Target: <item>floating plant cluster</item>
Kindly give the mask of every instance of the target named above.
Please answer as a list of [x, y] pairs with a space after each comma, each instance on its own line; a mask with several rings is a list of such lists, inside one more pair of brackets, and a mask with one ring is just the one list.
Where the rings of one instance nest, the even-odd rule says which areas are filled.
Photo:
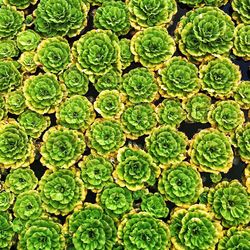
[[[0, 0], [0, 223], [0, 249], [37, 250], [193, 250], [221, 250], [250, 249], [250, 121], [250, 81], [243, 79], [241, 70], [234, 59], [250, 61], [250, 0], [132, 0]], [[187, 10], [180, 19], [175, 19], [180, 6]], [[234, 10], [231, 16], [222, 9], [225, 4]], [[237, 173], [236, 178], [232, 178], [232, 171]], [[174, 28], [174, 32], [170, 34], [169, 27]], [[196, 131], [192, 134], [188, 128], [192, 128]]]

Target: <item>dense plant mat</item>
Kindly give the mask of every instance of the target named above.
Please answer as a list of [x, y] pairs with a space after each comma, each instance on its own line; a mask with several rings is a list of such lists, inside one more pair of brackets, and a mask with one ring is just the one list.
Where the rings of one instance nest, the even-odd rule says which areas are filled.
[[248, 69], [250, 57], [250, 0], [0, 0], [0, 250], [216, 250], [249, 249], [250, 245], [250, 82]]

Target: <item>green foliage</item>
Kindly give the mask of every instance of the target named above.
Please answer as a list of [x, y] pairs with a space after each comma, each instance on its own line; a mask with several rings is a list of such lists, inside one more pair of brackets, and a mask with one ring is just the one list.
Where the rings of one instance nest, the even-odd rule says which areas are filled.
[[74, 211], [74, 213], [67, 218], [66, 228], [69, 235], [72, 239], [75, 250], [76, 249], [82, 250], [87, 249], [95, 249], [99, 248], [101, 249], [112, 250], [116, 240], [116, 234], [117, 232], [116, 227], [112, 218], [104, 213], [103, 209], [99, 206], [94, 204], [85, 203], [83, 207]]
[[83, 30], [87, 23], [87, 14], [89, 9], [89, 5], [85, 1], [77, 0], [71, 0], [70, 2], [65, 0], [41, 0], [38, 5], [35, 11], [35, 27], [36, 31], [46, 37], [63, 36], [67, 35], [70, 37], [76, 36]]
[[56, 110], [57, 123], [67, 128], [72, 129], [80, 130], [84, 131], [88, 128], [90, 124], [92, 124], [95, 118], [95, 115], [93, 107], [86, 97], [78, 95], [74, 95], [64, 101]]
[[77, 66], [83, 70], [86, 74], [90, 75], [94, 74], [98, 75], [102, 75], [108, 72], [111, 68], [119, 69], [121, 68], [120, 61], [120, 57], [119, 53], [120, 49], [118, 44], [118, 40], [117, 36], [112, 33], [111, 31], [107, 30], [91, 30], [82, 36], [79, 40], [74, 43], [73, 48], [73, 55], [77, 63]]
[[222, 237], [222, 227], [219, 222], [215, 220], [212, 213], [208, 211], [204, 205], [194, 205], [186, 209], [175, 209], [171, 216], [170, 223], [171, 241], [176, 249], [186, 249], [190, 250], [199, 249], [215, 249], [215, 246], [220, 238]]
[[114, 178], [118, 184], [122, 187], [126, 186], [129, 190], [136, 191], [142, 189], [147, 185], [151, 186], [155, 184], [156, 180], [160, 174], [160, 170], [158, 166], [154, 164], [151, 156], [143, 150], [136, 147], [130, 147], [126, 147], [122, 148], [118, 151], [118, 155], [117, 157], [118, 161], [118, 165], [113, 173]]
[[126, 133], [126, 137], [131, 139], [133, 140], [137, 139], [141, 136], [150, 134], [152, 130], [157, 124], [157, 117], [155, 111], [155, 107], [153, 104], [143, 103], [141, 104], [136, 104], [126, 107], [124, 111], [121, 116], [121, 121], [123, 128], [124, 132]]
[[62, 100], [65, 91], [65, 87], [63, 84], [59, 83], [56, 76], [52, 74], [47, 73], [45, 74], [33, 75], [26, 79], [24, 83], [23, 91], [26, 99], [26, 105], [32, 110], [40, 114], [51, 113], [55, 113], [55, 108]]
[[30, 110], [26, 110], [18, 117], [18, 121], [20, 125], [24, 128], [27, 134], [28, 135], [33, 138], [39, 138], [44, 131], [49, 127], [51, 122], [49, 116], [44, 116], [36, 112]]
[[200, 175], [196, 168], [187, 162], [183, 162], [169, 167], [163, 171], [158, 184], [158, 189], [160, 193], [164, 195], [166, 199], [174, 203], [178, 206], [189, 205], [196, 203], [202, 191], [202, 180]]
[[127, 188], [123, 188], [113, 183], [106, 186], [101, 193], [97, 194], [97, 198], [96, 198], [99, 205], [105, 210], [107, 214], [114, 218], [118, 217], [118, 218], [130, 211], [133, 207], [133, 202], [132, 193]]
[[63, 169], [52, 172], [51, 170], [47, 170], [43, 176], [39, 184], [39, 189], [43, 207], [47, 212], [52, 213], [56, 215], [60, 214], [65, 215], [69, 214], [75, 207], [81, 204], [84, 200], [86, 195], [86, 191], [83, 187], [83, 183], [79, 177], [80, 173], [76, 169], [68, 170]]
[[208, 196], [208, 203], [211, 207], [213, 212], [214, 212], [216, 217], [221, 220], [224, 227], [228, 227], [243, 225], [248, 225], [250, 218], [249, 214], [250, 212], [250, 205], [249, 194], [244, 186], [236, 180], [229, 182], [225, 181], [221, 182], [214, 187], [210, 189]]
[[215, 54], [219, 55], [228, 53], [233, 46], [234, 24], [229, 16], [224, 12], [218, 8], [214, 7], [204, 7], [200, 8], [197, 8], [188, 12], [186, 16], [182, 17], [176, 30], [177, 39], [179, 44], [180, 51], [185, 55], [192, 60], [199, 61], [203, 61], [203, 59], [211, 54]]
[[132, 37], [131, 42], [131, 50], [135, 57], [134, 58], [135, 62], [139, 62], [145, 67], [155, 70], [159, 69], [163, 64], [165, 62], [171, 58], [175, 51], [175, 43], [173, 39], [164, 28], [158, 27], [151, 27], [144, 30], [138, 32]]
[[236, 56], [241, 57], [245, 60], [247, 61], [250, 60], [250, 51], [249, 44], [248, 40], [250, 35], [250, 25], [239, 24], [236, 28], [235, 30], [234, 43], [233, 52]]
[[119, 91], [115, 90], [105, 90], [101, 92], [100, 93], [97, 97], [94, 103], [94, 107], [97, 113], [99, 113], [102, 117], [107, 119], [112, 118], [119, 118], [124, 109], [124, 105], [122, 102], [123, 98]]
[[35, 175], [33, 171], [29, 168], [19, 168], [17, 169], [12, 169], [8, 175], [6, 176], [6, 180], [4, 184], [5, 189], [10, 191], [17, 195], [22, 193], [25, 192], [35, 189], [38, 183], [38, 180]]
[[78, 69], [75, 65], [72, 65], [64, 71], [59, 77], [60, 79], [65, 85], [69, 96], [76, 95], [76, 94], [80, 95], [84, 95], [86, 94], [88, 90], [88, 86], [89, 82], [88, 77]]
[[5, 121], [0, 122], [0, 166], [6, 168], [15, 168], [28, 166], [30, 164], [34, 161], [34, 146], [32, 142], [28, 137], [24, 129], [13, 119], [10, 119]]
[[23, 31], [19, 33], [18, 32], [17, 39], [17, 44], [18, 48], [22, 51], [31, 51], [36, 50], [37, 47], [40, 41], [40, 36], [34, 31], [30, 29], [26, 29], [28, 30]]
[[112, 120], [98, 119], [95, 120], [95, 121], [87, 131], [86, 135], [88, 139], [88, 146], [92, 149], [97, 153], [104, 156], [108, 156], [116, 153], [118, 149], [124, 145], [126, 139], [124, 134], [123, 133], [122, 128], [120, 122]]
[[165, 99], [157, 106], [156, 110], [157, 114], [157, 118], [160, 125], [168, 125], [174, 127], [179, 127], [179, 126], [185, 119], [186, 118], [186, 114], [181, 105], [181, 102], [177, 99]]
[[170, 246], [170, 234], [168, 226], [164, 222], [157, 219], [151, 216], [150, 214], [141, 212], [142, 213], [134, 213], [132, 212], [124, 217], [118, 228], [118, 237], [122, 242], [125, 248], [125, 249], [138, 250], [143, 248], [146, 249], [153, 249], [157, 250], [164, 249], [168, 249]]
[[168, 216], [169, 212], [169, 210], [162, 195], [161, 195], [158, 193], [153, 193], [155, 194], [150, 193], [142, 196], [141, 209], [144, 212], [146, 212], [153, 216], [157, 218], [165, 218]]
[[131, 70], [126, 74], [123, 76], [122, 87], [122, 91], [126, 96], [126, 97], [130, 102], [135, 103], [146, 102], [150, 102], [154, 101], [157, 97], [157, 86], [156, 82], [154, 78], [154, 74], [150, 71], [148, 69], [139, 67]]
[[39, 45], [34, 59], [37, 65], [42, 68], [45, 72], [52, 73], [59, 73], [63, 71], [69, 64], [71, 60], [70, 51], [70, 47], [67, 40], [61, 37], [52, 37], [54, 38], [49, 38], [42, 41]]
[[2, 5], [0, 5], [0, 17], [1, 15], [0, 22], [0, 39], [5, 38], [13, 38], [17, 33], [23, 29], [24, 16], [23, 12], [20, 12], [18, 11], [13, 7]]
[[77, 165], [80, 167], [81, 171], [81, 178], [86, 188], [92, 190], [93, 192], [97, 192], [102, 190], [105, 186], [113, 181], [112, 175], [113, 169], [112, 163], [108, 160], [103, 157], [95, 155], [87, 155], [89, 156], [84, 156], [83, 161], [82, 161]]
[[85, 150], [86, 146], [83, 134], [75, 130], [71, 130], [58, 125], [59, 126], [52, 127], [48, 130], [47, 130], [43, 136], [43, 142], [41, 146], [40, 152], [42, 156], [41, 163], [48, 168], [53, 169], [58, 169], [69, 168], [75, 164], [76, 162], [80, 160]]
[[3, 60], [4, 61], [0, 61], [0, 93], [5, 93], [10, 91], [15, 88], [19, 87], [21, 84], [22, 77], [15, 64], [11, 61]]
[[130, 29], [129, 12], [127, 6], [121, 1], [107, 1], [102, 4], [102, 6], [97, 9], [95, 13], [94, 20], [94, 26], [99, 29], [110, 30], [118, 35], [123, 35], [127, 34]]
[[191, 95], [199, 91], [200, 85], [200, 81], [198, 77], [198, 70], [196, 66], [185, 59], [180, 57], [173, 57], [172, 59], [168, 60], [161, 70], [159, 70], [160, 80], [161, 94], [165, 97], [177, 97], [182, 99]]
[[208, 92], [212, 96], [222, 99], [226, 97], [230, 97], [235, 89], [241, 78], [241, 73], [238, 66], [232, 63], [230, 59], [223, 57], [219, 57], [209, 62], [201, 67], [200, 72], [200, 76], [202, 80], [202, 89]]
[[199, 169], [199, 170], [203, 172], [215, 173], [222, 172], [227, 173], [232, 166], [233, 160], [233, 153], [230, 139], [221, 132], [215, 129], [206, 129], [202, 130], [194, 136], [191, 142], [189, 153], [191, 159], [191, 163], [195, 164]]
[[152, 1], [148, 0], [129, 0], [127, 1], [130, 14], [130, 20], [133, 27], [139, 30], [143, 28], [158, 26], [164, 26], [167, 24], [169, 24], [174, 14], [176, 14], [177, 10], [177, 5], [175, 1], [176, 0], [156, 0]]
[[153, 129], [152, 133], [146, 138], [146, 147], [150, 155], [153, 157], [154, 161], [160, 164], [165, 164], [176, 163], [180, 162], [186, 158], [186, 156], [187, 138], [185, 134], [169, 126], [163, 126]]

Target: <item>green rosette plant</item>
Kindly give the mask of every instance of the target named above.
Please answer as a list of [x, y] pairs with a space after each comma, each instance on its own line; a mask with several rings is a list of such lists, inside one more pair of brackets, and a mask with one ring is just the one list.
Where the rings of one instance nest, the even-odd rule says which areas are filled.
[[10, 249], [13, 243], [14, 234], [12, 222], [12, 217], [10, 213], [6, 212], [0, 211], [0, 248], [3, 249]]
[[124, 2], [120, 1], [105, 1], [96, 11], [94, 17], [94, 26], [99, 29], [108, 30], [110, 30], [118, 35], [125, 35], [129, 32], [130, 28], [129, 11], [127, 6]]
[[26, 101], [26, 105], [32, 110], [40, 114], [51, 113], [55, 113], [55, 107], [62, 101], [64, 94], [65, 90], [65, 86], [59, 83], [55, 75], [46, 73], [47, 74], [43, 74], [35, 75], [31, 76], [25, 80], [23, 90]]
[[101, 30], [92, 30], [83, 35], [79, 40], [74, 43], [73, 48], [73, 55], [78, 67], [85, 73], [89, 75], [102, 75], [106, 73], [111, 69], [114, 68], [119, 70], [121, 68], [120, 61], [120, 49], [117, 36], [109, 30]]
[[155, 110], [155, 106], [152, 104], [147, 103], [144, 103], [140, 104], [136, 104], [128, 106], [125, 109], [121, 116], [121, 122], [123, 129], [126, 134], [126, 137], [133, 140], [137, 139], [141, 136], [150, 134], [150, 133], [155, 126], [156, 128], [157, 122], [157, 116]]
[[52, 169], [56, 169], [69, 168], [75, 164], [76, 162], [80, 160], [84, 152], [86, 147], [84, 135], [82, 133], [75, 130], [71, 130], [63, 127], [59, 125], [52, 127], [46, 131], [43, 137], [43, 142], [40, 149], [40, 152], [42, 156], [41, 160], [40, 160], [42, 164], [48, 168]]
[[177, 37], [177, 41], [179, 44], [179, 48], [182, 53], [183, 54], [192, 60], [197, 61], [203, 61], [205, 56], [206, 57], [212, 54], [220, 55], [225, 54], [229, 52], [233, 46], [234, 24], [230, 17], [223, 11], [216, 7], [202, 7], [190, 11], [182, 18], [178, 25], [176, 32]]
[[17, 115], [21, 114], [25, 109], [26, 107], [25, 98], [22, 90], [17, 90], [10, 92], [5, 96], [6, 100], [6, 108], [9, 113]]
[[95, 114], [94, 109], [90, 101], [84, 96], [78, 95], [74, 95], [64, 101], [60, 106], [56, 108], [56, 111], [57, 123], [65, 127], [70, 129], [74, 129], [84, 131], [93, 123], [95, 118]]
[[28, 8], [31, 4], [34, 5], [37, 3], [37, 0], [3, 0], [3, 2], [7, 5], [15, 6], [18, 9], [24, 9]]
[[199, 199], [199, 204], [202, 204], [207, 205], [208, 201], [208, 195], [210, 188], [208, 187], [204, 187], [203, 192], [200, 194]]
[[5, 102], [4, 98], [1, 94], [0, 97], [0, 121], [4, 119], [7, 113]]
[[161, 27], [151, 27], [144, 30], [138, 32], [132, 37], [131, 42], [131, 51], [134, 55], [135, 62], [140, 62], [143, 66], [148, 68], [152, 70], [157, 70], [163, 66], [163, 63], [170, 59], [174, 53], [176, 49], [174, 39], [169, 35], [167, 30]]
[[13, 209], [14, 214], [16, 218], [19, 218], [24, 221], [33, 220], [37, 219], [41, 216], [43, 211], [42, 208], [42, 202], [40, 196], [38, 192], [34, 190], [30, 191], [24, 192], [17, 196]]
[[243, 124], [245, 120], [243, 111], [241, 111], [240, 106], [239, 104], [232, 100], [228, 100], [224, 101], [219, 101], [214, 104], [210, 109], [210, 111], [208, 115], [208, 120], [212, 126], [218, 129], [223, 132], [228, 133], [232, 132], [239, 126]]
[[122, 187], [126, 187], [132, 191], [136, 191], [142, 189], [148, 185], [152, 187], [155, 183], [160, 174], [160, 169], [157, 165], [153, 163], [153, 160], [151, 156], [140, 148], [130, 146], [128, 147], [124, 147], [119, 150], [117, 156], [118, 164], [113, 172], [113, 176], [117, 184]]
[[30, 220], [25, 224], [24, 228], [19, 236], [19, 239], [17, 247], [18, 250], [39, 249], [48, 249], [52, 250], [63, 249], [65, 248], [65, 241], [64, 237], [62, 233], [62, 226], [51, 218], [45, 217], [40, 217], [39, 219], [31, 220]]
[[208, 203], [217, 218], [221, 220], [224, 227], [229, 227], [243, 225], [247, 225], [250, 220], [250, 203], [249, 194], [244, 186], [237, 180], [234, 180], [230, 182], [226, 181], [222, 181], [213, 188], [210, 189], [208, 196]]
[[74, 249], [82, 250], [89, 249], [98, 249], [112, 250], [115, 243], [116, 239], [117, 230], [113, 219], [105, 213], [101, 207], [95, 204], [85, 203], [83, 207], [75, 210], [72, 215], [68, 216], [66, 221], [65, 228], [68, 233], [71, 240], [73, 241]]
[[248, 122], [241, 126], [236, 130], [235, 140], [237, 148], [239, 154], [241, 159], [246, 163], [250, 163], [250, 123]]
[[34, 21], [36, 31], [44, 36], [48, 37], [61, 36], [66, 36], [73, 37], [80, 34], [80, 32], [84, 29], [87, 24], [87, 16], [89, 9], [89, 5], [86, 1], [76, 0], [66, 1], [68, 0], [40, 0], [38, 6], [34, 13], [35, 17], [35, 23]]
[[130, 48], [131, 42], [130, 40], [126, 38], [123, 38], [119, 40], [120, 53], [120, 57], [122, 69], [124, 69], [130, 66], [134, 59], [134, 57], [132, 53]]
[[130, 14], [130, 18], [131, 24], [135, 29], [140, 30], [143, 28], [151, 27], [156, 26], [165, 26], [169, 24], [176, 13], [177, 11], [177, 5], [175, 0], [160, 0], [156, 1], [156, 0], [152, 1], [148, 0], [126, 0]]
[[22, 77], [15, 64], [11, 61], [7, 61], [3, 60], [4, 61], [0, 61], [0, 93], [5, 93], [21, 85], [21, 83]]
[[232, 7], [235, 12], [233, 13], [233, 17], [238, 23], [242, 23], [242, 22], [246, 24], [250, 24], [250, 4], [249, 0], [233, 0], [232, 3]]
[[219, 221], [215, 220], [213, 213], [207, 211], [206, 205], [191, 205], [188, 209], [176, 208], [173, 212], [170, 219], [170, 225], [171, 239], [174, 249], [182, 250], [183, 249], [187, 250], [204, 249], [204, 250], [215, 249], [216, 244], [223, 235], [222, 231], [222, 227]]
[[181, 162], [181, 163], [173, 165], [169, 167], [163, 171], [158, 183], [158, 189], [161, 194], [168, 200], [169, 200], [178, 206], [187, 206], [196, 203], [199, 197], [203, 190], [202, 180], [200, 175], [196, 168], [187, 162]]
[[8, 119], [0, 122], [0, 166], [3, 168], [13, 168], [24, 167], [30, 165], [34, 160], [34, 146], [32, 142], [28, 137], [24, 129], [13, 119]]
[[170, 234], [168, 226], [162, 221], [155, 218], [148, 213], [142, 212], [138, 213], [132, 212], [124, 216], [121, 222], [118, 227], [118, 240], [124, 245], [124, 249], [131, 249], [135, 250], [146, 249], [155, 249], [153, 250], [170, 249]]
[[211, 98], [208, 96], [202, 93], [198, 93], [184, 100], [182, 104], [187, 113], [187, 119], [191, 122], [207, 123], [208, 121], [208, 113], [210, 109], [211, 103]]
[[0, 5], [0, 39], [5, 38], [12, 38], [17, 35], [17, 33], [23, 29], [24, 25], [23, 26], [24, 18], [24, 13], [22, 12], [17, 11], [15, 7], [8, 6], [4, 5]]
[[88, 77], [75, 66], [77, 65], [71, 65], [70, 67], [63, 72], [64, 73], [60, 75], [59, 78], [65, 85], [68, 93], [68, 96], [76, 95], [76, 94], [80, 95], [84, 95], [88, 92], [88, 88], [89, 82]]
[[83, 157], [83, 161], [79, 162], [78, 166], [80, 167], [81, 173], [81, 178], [85, 187], [90, 190], [94, 192], [99, 192], [108, 184], [113, 182], [112, 174], [113, 170], [113, 166], [111, 162], [107, 159], [101, 156], [94, 155], [90, 154], [92, 155], [85, 156]]
[[38, 45], [40, 42], [41, 38], [39, 34], [34, 31], [30, 29], [25, 30], [17, 34], [17, 44], [18, 48], [22, 51], [32, 51], [37, 49]]
[[10, 190], [12, 192], [16, 195], [26, 192], [30, 190], [34, 190], [36, 187], [38, 183], [38, 180], [33, 171], [29, 168], [19, 168], [17, 169], [12, 169], [10, 172], [6, 177], [6, 179], [4, 183], [4, 187], [6, 190]]
[[61, 72], [65, 69], [66, 69], [69, 64], [71, 60], [70, 49], [70, 47], [67, 40], [61, 37], [52, 37], [54, 38], [49, 38], [42, 41], [39, 45], [37, 49], [37, 52], [34, 58], [35, 61], [38, 66], [42, 68], [45, 72], [51, 73], [55, 73], [56, 74]]
[[250, 81], [243, 81], [238, 85], [233, 97], [234, 97], [235, 101], [240, 105], [242, 109], [250, 109]]
[[2, 39], [4, 40], [0, 40], [0, 60], [2, 59], [16, 57], [19, 55], [19, 51], [17, 46], [16, 41], [8, 39]]
[[148, 213], [152, 216], [158, 218], [165, 218], [168, 216], [169, 212], [169, 210], [165, 202], [164, 198], [161, 194], [157, 193], [150, 193], [142, 196], [142, 201], [140, 207], [143, 212], [147, 212]]
[[110, 69], [109, 71], [101, 76], [97, 77], [96, 78], [94, 81], [94, 86], [96, 90], [100, 93], [101, 91], [108, 90], [119, 90], [122, 80], [121, 73], [118, 71], [114, 69]]
[[98, 154], [105, 156], [107, 156], [118, 153], [117, 152], [117, 150], [125, 144], [126, 138], [124, 134], [123, 133], [121, 124], [118, 121], [101, 119], [96, 119], [95, 121], [87, 131], [86, 133], [88, 146]]
[[94, 103], [94, 107], [97, 113], [99, 113], [102, 117], [107, 119], [112, 118], [119, 118], [124, 109], [124, 105], [122, 101], [124, 99], [123, 98], [119, 91], [115, 90], [105, 90], [101, 92], [100, 93], [97, 97]]
[[34, 58], [36, 54], [35, 52], [31, 51], [32, 52], [27, 51], [25, 52], [23, 52], [19, 58], [18, 61], [21, 65], [21, 69], [23, 72], [34, 73], [36, 72], [37, 68], [37, 66], [34, 60]]
[[34, 16], [31, 14], [27, 14], [25, 17], [25, 21], [24, 22], [26, 26], [27, 27], [31, 27], [34, 23]]
[[196, 66], [185, 59], [180, 57], [174, 57], [165, 64], [163, 68], [159, 70], [159, 82], [161, 90], [160, 92], [162, 96], [167, 97], [171, 96], [172, 97], [184, 98], [189, 96], [199, 91], [200, 85], [200, 81], [198, 77], [198, 70]]
[[179, 127], [180, 124], [185, 120], [186, 116], [186, 114], [182, 107], [181, 102], [177, 99], [165, 99], [156, 107], [157, 118], [160, 125], [167, 125], [175, 127]]
[[196, 6], [194, 7], [202, 5], [210, 6], [221, 7], [221, 6], [226, 4], [229, 1], [227, 0], [179, 0], [180, 3], [186, 4], [190, 6]]
[[153, 158], [155, 162], [162, 165], [165, 164], [177, 163], [180, 162], [186, 158], [186, 148], [188, 144], [188, 139], [185, 134], [169, 126], [163, 126], [153, 129], [152, 133], [146, 138], [146, 148], [149, 153]]
[[71, 212], [74, 208], [82, 203], [85, 199], [86, 195], [86, 191], [80, 178], [80, 172], [75, 169], [70, 170], [62, 169], [54, 172], [51, 170], [47, 170], [41, 179], [39, 183], [39, 189], [42, 202], [42, 206], [47, 212], [52, 213], [56, 215], [60, 214], [64, 216]]
[[247, 61], [250, 60], [250, 48], [249, 44], [250, 28], [250, 24], [248, 25], [241, 24], [236, 27], [234, 37], [234, 43], [233, 52], [236, 56], [241, 57], [245, 60]]
[[211, 181], [213, 182], [211, 183], [218, 183], [222, 180], [222, 176], [221, 173], [215, 174], [216, 173], [211, 173], [209, 176]]
[[130, 211], [133, 207], [133, 199], [131, 191], [126, 188], [123, 187], [123, 188], [113, 183], [108, 185], [102, 190], [102, 192], [97, 194], [96, 200], [98, 204], [102, 207], [107, 214], [114, 218], [119, 218], [126, 213]]
[[154, 73], [145, 68], [140, 67], [131, 70], [126, 74], [124, 74], [122, 84], [122, 91], [131, 103], [152, 102], [159, 97], [157, 93], [158, 89], [156, 82], [154, 78]]
[[249, 247], [250, 243], [250, 228], [239, 228], [233, 227], [229, 229], [224, 236], [219, 242], [218, 246], [218, 250], [233, 250], [238, 248], [239, 249], [246, 249]]
[[42, 134], [50, 125], [51, 124], [50, 117], [48, 116], [44, 116], [36, 112], [30, 110], [26, 110], [18, 117], [18, 121], [21, 126], [25, 129], [26, 133], [26, 134], [35, 139], [38, 139]]
[[209, 128], [211, 129], [205, 129], [196, 134], [191, 141], [190, 149], [189, 150], [189, 154], [191, 158], [191, 163], [197, 166], [201, 172], [217, 173], [220, 172], [227, 173], [232, 166], [234, 156], [233, 155], [230, 138], [225, 135], [221, 132], [215, 129]]
[[0, 192], [0, 212], [5, 211], [7, 211], [13, 203], [14, 201], [14, 197], [13, 193], [12, 193], [8, 191], [3, 190], [1, 191]]
[[223, 57], [219, 57], [201, 66], [200, 71], [200, 76], [202, 80], [202, 89], [208, 92], [210, 96], [214, 96], [217, 98], [224, 99], [231, 96], [235, 90], [241, 78], [241, 72], [238, 65], [233, 64], [231, 60], [227, 58]]

